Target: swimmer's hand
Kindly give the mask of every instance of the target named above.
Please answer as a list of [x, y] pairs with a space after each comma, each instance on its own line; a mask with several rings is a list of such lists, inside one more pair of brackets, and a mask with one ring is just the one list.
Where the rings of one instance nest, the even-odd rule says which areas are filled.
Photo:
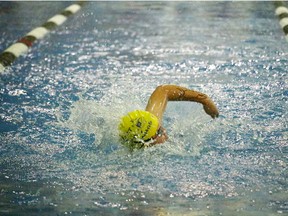
[[167, 142], [168, 136], [166, 130], [166, 129], [161, 126], [160, 127], [158, 131], [160, 131], [160, 133], [153, 137], [153, 141], [152, 145], [161, 144], [165, 142], [166, 140]]
[[212, 117], [213, 119], [219, 116], [219, 112], [217, 108], [213, 102], [212, 101], [208, 101], [210, 102], [208, 103], [203, 104], [203, 107], [206, 113]]

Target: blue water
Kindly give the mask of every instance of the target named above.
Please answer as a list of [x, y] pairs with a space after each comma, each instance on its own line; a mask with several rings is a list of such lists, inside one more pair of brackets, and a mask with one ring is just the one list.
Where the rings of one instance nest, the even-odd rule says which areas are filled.
[[[288, 213], [287, 138], [287, 44], [274, 12], [274, 5], [270, 2], [161, 2], [157, 3], [141, 2], [89, 2], [75, 15], [40, 41], [36, 42], [26, 55], [19, 58], [1, 75], [0, 140], [0, 215], [213, 215], [284, 215]], [[177, 84], [203, 92], [211, 96], [219, 108], [221, 117], [212, 121], [199, 104], [173, 102], [169, 103], [163, 122], [169, 134], [169, 141], [165, 144], [132, 153], [119, 144], [116, 129], [120, 116], [128, 111], [144, 108], [152, 91], [160, 84]], [[70, 2], [0, 2], [1, 52], [22, 36], [71, 4]]]

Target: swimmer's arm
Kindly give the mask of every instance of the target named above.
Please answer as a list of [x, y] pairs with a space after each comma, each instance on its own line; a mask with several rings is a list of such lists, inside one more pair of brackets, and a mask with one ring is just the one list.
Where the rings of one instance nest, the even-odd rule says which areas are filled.
[[157, 87], [150, 97], [150, 98], [146, 107], [146, 111], [148, 111], [152, 113], [157, 116], [160, 122], [161, 122], [163, 115], [164, 112], [168, 101], [190, 101], [197, 102], [202, 104], [205, 111], [205, 112], [213, 118], [218, 117], [219, 113], [217, 108], [213, 102], [206, 94], [175, 85], [165, 85]]

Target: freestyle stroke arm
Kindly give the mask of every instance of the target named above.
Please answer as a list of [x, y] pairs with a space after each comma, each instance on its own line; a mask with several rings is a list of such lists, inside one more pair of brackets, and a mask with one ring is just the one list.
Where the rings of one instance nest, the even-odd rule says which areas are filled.
[[148, 103], [146, 107], [146, 111], [150, 112], [156, 116], [159, 120], [159, 122], [162, 122], [162, 118], [167, 105], [168, 100], [169, 101], [188, 101], [197, 102], [202, 104], [205, 111], [205, 112], [213, 118], [218, 117], [219, 113], [217, 108], [213, 102], [206, 94], [175, 85], [164, 85], [157, 87], [150, 97]]

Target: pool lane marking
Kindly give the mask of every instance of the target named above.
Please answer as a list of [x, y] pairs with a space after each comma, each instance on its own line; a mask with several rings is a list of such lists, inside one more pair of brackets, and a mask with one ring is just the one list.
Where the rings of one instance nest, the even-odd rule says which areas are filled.
[[60, 13], [52, 17], [48, 20], [41, 26], [34, 29], [28, 33], [23, 37], [15, 43], [13, 44], [5, 50], [0, 55], [0, 73], [4, 72], [4, 71], [6, 67], [11, 65], [19, 56], [24, 54], [28, 52], [29, 48], [30, 47], [31, 47], [36, 40], [41, 39], [50, 31], [56, 27], [62, 25], [67, 19], [70, 15], [74, 14], [79, 11], [84, 3], [85, 2], [80, 2], [71, 5], [66, 8]]
[[34, 29], [27, 34], [28, 36], [30, 35], [34, 35], [31, 37], [35, 37], [37, 39], [41, 39], [49, 32], [46, 28], [42, 27], [38, 27]]
[[288, 43], [288, 8], [284, 6], [283, 2], [277, 2], [276, 4], [276, 8], [275, 13], [278, 17], [279, 19], [279, 23], [282, 29], [285, 34], [285, 37]]

